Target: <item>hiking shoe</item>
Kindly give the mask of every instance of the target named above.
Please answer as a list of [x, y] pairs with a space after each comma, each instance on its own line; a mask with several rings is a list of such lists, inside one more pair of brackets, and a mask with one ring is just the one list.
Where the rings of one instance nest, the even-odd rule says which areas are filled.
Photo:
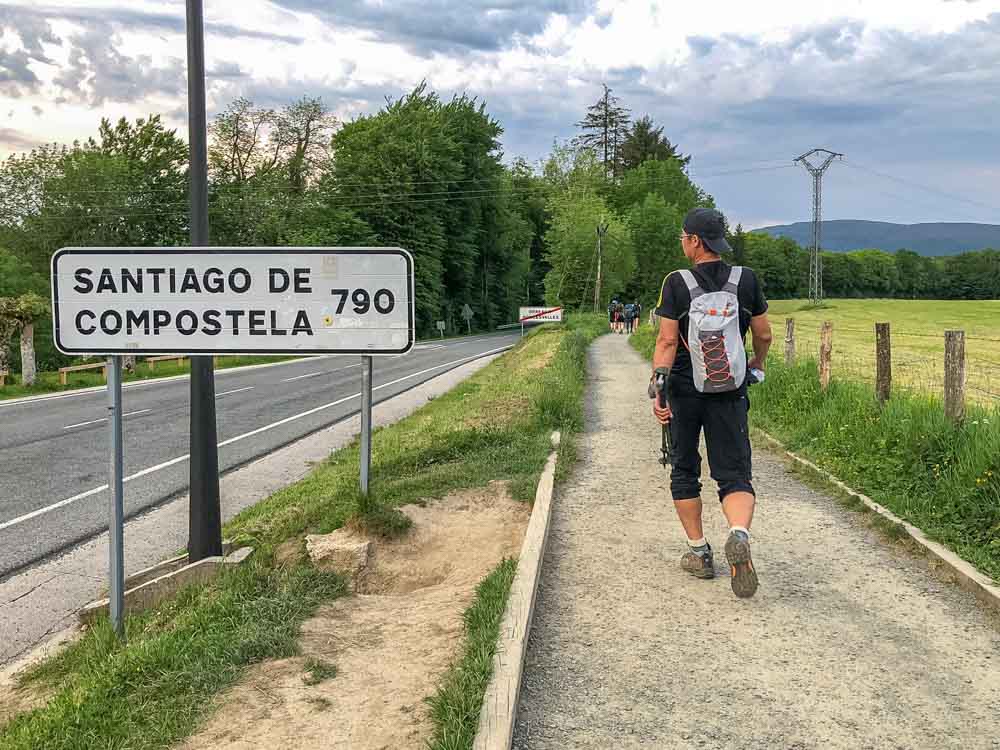
[[699, 554], [691, 550], [687, 551], [681, 558], [681, 565], [682, 569], [696, 577], [704, 579], [709, 579], [714, 578], [714, 561], [712, 552], [710, 548], [707, 553]]
[[731, 532], [725, 546], [725, 553], [731, 569], [731, 587], [736, 596], [742, 598], [749, 598], [754, 595], [758, 587], [758, 578], [752, 563], [749, 539], [737, 532]]

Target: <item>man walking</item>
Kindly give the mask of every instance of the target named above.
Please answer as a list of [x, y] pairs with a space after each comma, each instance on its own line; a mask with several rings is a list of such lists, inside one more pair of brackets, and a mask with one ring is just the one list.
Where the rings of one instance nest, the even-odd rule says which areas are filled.
[[[772, 337], [767, 314], [768, 306], [755, 274], [748, 268], [729, 266], [719, 255], [732, 252], [725, 238], [725, 218], [715, 209], [695, 208], [686, 215], [680, 240], [685, 255], [694, 267], [690, 270], [676, 271], [665, 277], [656, 311], [661, 321], [653, 359], [654, 375], [665, 374], [668, 402], [663, 408], [654, 400], [654, 414], [659, 422], [669, 427], [675, 450], [670, 489], [676, 510], [687, 537], [689, 549], [682, 557], [681, 568], [700, 578], [714, 578], [713, 548], [704, 537], [702, 521], [700, 433], [704, 429], [711, 476], [718, 484], [720, 501], [731, 531], [724, 547], [731, 570], [733, 592], [740, 597], [752, 597], [759, 584], [750, 553], [750, 529], [755, 505], [747, 415], [747, 384], [761, 379]], [[753, 357], [748, 363], [744, 341], [747, 330], [752, 332]], [[650, 396], [655, 395], [651, 380]]]

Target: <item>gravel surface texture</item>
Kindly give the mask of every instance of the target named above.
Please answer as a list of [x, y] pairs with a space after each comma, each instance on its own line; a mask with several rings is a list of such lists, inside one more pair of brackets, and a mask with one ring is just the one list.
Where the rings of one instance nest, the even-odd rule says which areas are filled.
[[716, 579], [695, 580], [678, 567], [686, 541], [669, 499], [668, 477], [656, 460], [660, 436], [645, 391], [649, 368], [621, 335], [599, 338], [590, 350], [586, 432], [580, 439], [580, 460], [570, 480], [558, 488], [523, 682], [514, 748], [622, 748], [829, 749], [1000, 748], [1000, 626], [969, 594], [940, 580], [922, 561], [894, 548], [862, 523], [859, 516], [789, 475], [781, 458], [758, 451], [754, 463], [759, 502], [753, 530], [754, 561], [762, 583], [755, 599], [741, 601], [733, 595], [723, 554], [726, 526], [710, 479], [704, 483], [706, 534], [716, 550]]

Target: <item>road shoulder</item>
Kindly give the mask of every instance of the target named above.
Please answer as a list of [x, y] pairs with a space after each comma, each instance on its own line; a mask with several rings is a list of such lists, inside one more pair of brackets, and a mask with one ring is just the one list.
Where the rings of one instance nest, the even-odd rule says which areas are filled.
[[[0, 666], [15, 662], [50, 637], [68, 638], [75, 630], [76, 611], [100, 596], [107, 586], [107, 537], [106, 533], [0, 582], [0, 608], [4, 625], [0, 654]], [[306, 476], [316, 462], [324, 460], [331, 452], [348, 444], [360, 432], [360, 416], [353, 416], [271, 453], [223, 476], [220, 482], [224, 520]], [[130, 520], [125, 529], [126, 574], [131, 574], [168, 557], [186, 544], [188, 495], [184, 495]], [[373, 420], [376, 427], [394, 423], [404, 418], [431, 399], [444, 393], [488, 364], [499, 354], [471, 361], [373, 407]]]

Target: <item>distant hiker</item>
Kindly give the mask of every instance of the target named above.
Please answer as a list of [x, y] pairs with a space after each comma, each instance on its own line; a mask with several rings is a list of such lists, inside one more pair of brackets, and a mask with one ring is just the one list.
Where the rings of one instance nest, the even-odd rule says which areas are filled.
[[632, 332], [636, 332], [641, 324], [642, 307], [639, 301], [635, 300], [633, 304], [634, 306], [634, 318], [633, 323]]
[[624, 305], [625, 334], [631, 334], [634, 320], [635, 318], [635, 308], [634, 303], [629, 302]]
[[[690, 548], [682, 557], [681, 568], [700, 578], [714, 578], [713, 550], [704, 537], [702, 522], [700, 434], [704, 428], [711, 477], [718, 483], [720, 501], [731, 530], [724, 546], [732, 575], [731, 587], [738, 597], [752, 597], [759, 583], [751, 558], [749, 532], [755, 505], [748, 426], [747, 383], [761, 378], [772, 336], [767, 314], [768, 305], [753, 270], [725, 263], [719, 254], [733, 252], [725, 238], [725, 218], [715, 209], [697, 208], [687, 213], [680, 238], [682, 249], [694, 269], [669, 273], [663, 283], [657, 308], [660, 324], [653, 360], [654, 369], [669, 373], [667, 380], [668, 405], [661, 409], [654, 400], [654, 413], [660, 424], [669, 424], [675, 451], [670, 490]], [[752, 331], [753, 358], [748, 363], [744, 340], [747, 330]], [[650, 396], [655, 396], [651, 380]]]
[[611, 332], [615, 332], [616, 316], [618, 301], [616, 298], [610, 301], [608, 306], [609, 322], [609, 327]]
[[622, 334], [624, 331], [624, 305], [618, 300], [615, 307], [615, 332]]

